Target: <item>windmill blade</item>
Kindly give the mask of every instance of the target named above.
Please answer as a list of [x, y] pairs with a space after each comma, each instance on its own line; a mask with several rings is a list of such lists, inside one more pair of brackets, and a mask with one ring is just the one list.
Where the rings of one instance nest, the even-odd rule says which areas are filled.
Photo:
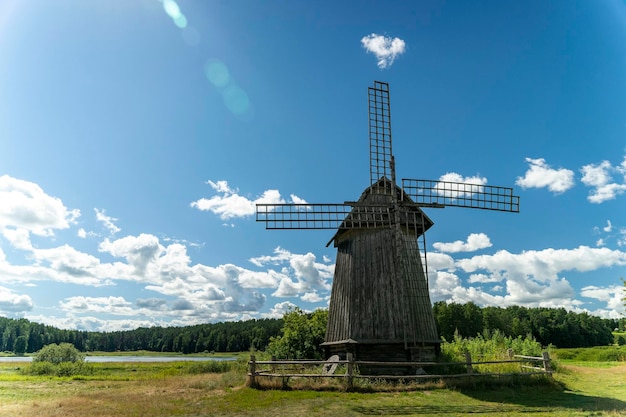
[[391, 130], [389, 84], [383, 82], [375, 81], [373, 87], [368, 87], [369, 132], [370, 148], [370, 184], [374, 184], [382, 178], [386, 178], [395, 182], [395, 169], [393, 164]]
[[392, 208], [387, 205], [377, 205], [353, 203], [343, 204], [256, 204], [256, 221], [265, 223], [266, 229], [345, 229], [387, 227], [391, 226], [393, 219], [391, 214]]
[[402, 179], [403, 192], [409, 196], [416, 204], [422, 205], [451, 206], [492, 210], [510, 212], [519, 212], [519, 196], [513, 195], [513, 188], [475, 184], [433, 180]]

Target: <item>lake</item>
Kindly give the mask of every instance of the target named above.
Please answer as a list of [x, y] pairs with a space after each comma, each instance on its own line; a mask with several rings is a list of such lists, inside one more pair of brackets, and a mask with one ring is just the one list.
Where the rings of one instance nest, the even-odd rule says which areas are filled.
[[[161, 362], [200, 361], [232, 361], [237, 358], [231, 357], [222, 357], [176, 356], [137, 356], [130, 355], [126, 356], [86, 356], [84, 361], [95, 363], [109, 363], [132, 362]], [[33, 358], [31, 357], [0, 357], [0, 362], [31, 362]]]

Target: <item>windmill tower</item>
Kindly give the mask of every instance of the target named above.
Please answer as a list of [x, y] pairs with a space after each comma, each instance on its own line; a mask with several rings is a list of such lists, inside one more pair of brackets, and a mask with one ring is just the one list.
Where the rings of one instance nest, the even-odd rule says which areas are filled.
[[519, 212], [519, 197], [514, 195], [511, 188], [432, 180], [402, 179], [401, 186], [396, 183], [395, 166], [392, 150], [389, 87], [387, 83], [375, 81], [368, 89], [370, 165], [370, 184], [363, 192], [358, 201], [333, 204], [256, 204], [256, 221], [264, 222], [267, 229], [337, 229], [330, 242], [338, 249], [329, 310], [328, 323], [324, 345], [327, 354], [344, 354], [351, 351], [360, 360], [414, 361], [432, 359], [439, 351], [439, 341], [428, 289], [425, 232], [434, 224], [421, 208], [440, 208], [451, 206], [511, 212]]

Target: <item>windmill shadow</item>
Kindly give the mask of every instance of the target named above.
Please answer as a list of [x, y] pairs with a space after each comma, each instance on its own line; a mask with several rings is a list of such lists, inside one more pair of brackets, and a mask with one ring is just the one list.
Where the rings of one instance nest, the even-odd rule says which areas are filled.
[[469, 400], [466, 404], [461, 404], [457, 401], [442, 405], [435, 404], [356, 406], [351, 409], [363, 415], [416, 415], [481, 414], [504, 415], [511, 413], [542, 413], [542, 415], [570, 410], [579, 413], [614, 412], [619, 413], [626, 410], [626, 402], [613, 398], [586, 395], [570, 391], [555, 384], [548, 386], [537, 386], [521, 389], [514, 389], [509, 387], [499, 388], [470, 388], [459, 389], [455, 391], [482, 403], [473, 405]]
[[606, 411], [604, 412], [619, 411], [624, 412], [626, 409], [626, 402], [613, 398], [587, 395], [580, 393], [568, 390], [566, 386], [562, 386], [559, 388], [545, 388], [540, 386], [520, 390], [508, 389], [494, 389], [490, 390], [474, 389], [464, 389], [458, 391], [467, 396], [484, 402], [504, 404], [511, 406], [520, 406], [538, 411], [544, 410], [548, 413], [551, 409], [558, 408], [563, 408], [587, 412]]

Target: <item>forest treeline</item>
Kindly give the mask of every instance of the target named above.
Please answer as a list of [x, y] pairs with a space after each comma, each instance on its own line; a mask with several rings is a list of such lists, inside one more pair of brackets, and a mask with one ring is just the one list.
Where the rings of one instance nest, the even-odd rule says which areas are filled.
[[263, 319], [233, 322], [224, 322], [181, 327], [161, 327], [139, 328], [132, 330], [108, 332], [92, 332], [76, 330], [66, 330], [28, 321], [23, 319], [0, 318], [0, 352], [14, 352], [18, 354], [38, 352], [43, 346], [54, 343], [71, 343], [81, 351], [102, 351], [107, 352], [147, 350], [157, 352], [177, 352], [184, 353], [209, 352], [238, 352], [253, 349], [264, 350], [271, 337], [279, 335], [283, 324], [283, 319]]
[[453, 340], [455, 332], [464, 338], [472, 337], [485, 332], [499, 330], [502, 334], [513, 337], [530, 335], [544, 346], [552, 345], [563, 348], [602, 346], [614, 343], [613, 329], [624, 328], [626, 320], [605, 319], [585, 313], [577, 313], [568, 311], [563, 308], [529, 308], [517, 306], [502, 307], [480, 307], [471, 302], [464, 304], [438, 302], [433, 305], [435, 318], [440, 336], [448, 341]]
[[[0, 352], [13, 352], [20, 354], [36, 352], [48, 344], [72, 343], [79, 351], [128, 351], [145, 350], [159, 352], [179, 352], [183, 353], [210, 352], [238, 352], [252, 349], [265, 350], [272, 337], [280, 336], [283, 326], [283, 319], [262, 319], [234, 322], [226, 322], [180, 327], [154, 327], [112, 332], [94, 332], [60, 329], [22, 319], [0, 318]], [[564, 309], [512, 307], [480, 307], [473, 303], [461, 304], [438, 302], [434, 306], [434, 312], [440, 336], [449, 341], [453, 339], [455, 332], [464, 337], [472, 337], [487, 331], [499, 330], [503, 335], [515, 337], [531, 335], [544, 346], [552, 344], [558, 347], [583, 347], [613, 344], [612, 329], [625, 327], [626, 319], [617, 320], [605, 319], [583, 313], [568, 312]]]

